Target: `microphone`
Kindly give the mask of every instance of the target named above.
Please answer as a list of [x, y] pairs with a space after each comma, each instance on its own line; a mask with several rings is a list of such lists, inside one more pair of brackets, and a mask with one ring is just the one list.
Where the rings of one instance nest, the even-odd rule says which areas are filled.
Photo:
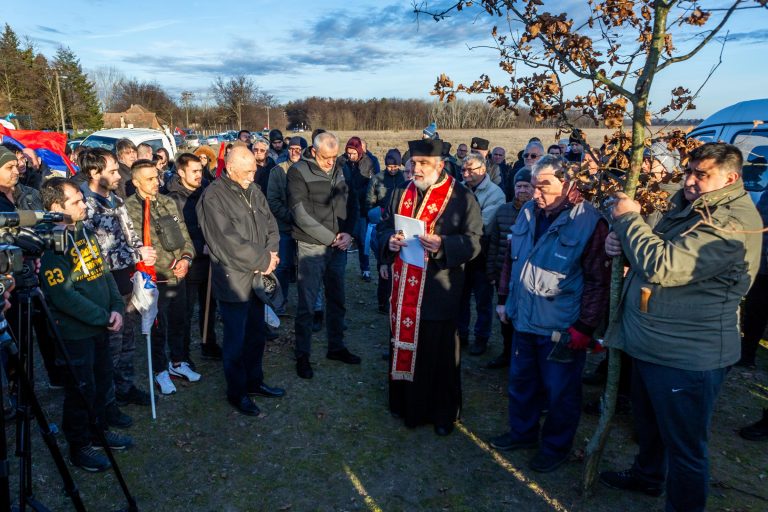
[[47, 222], [54, 223], [64, 221], [64, 213], [59, 213], [42, 211], [26, 210], [20, 210], [15, 212], [0, 212], [0, 228], [21, 227], [32, 227], [40, 223]]

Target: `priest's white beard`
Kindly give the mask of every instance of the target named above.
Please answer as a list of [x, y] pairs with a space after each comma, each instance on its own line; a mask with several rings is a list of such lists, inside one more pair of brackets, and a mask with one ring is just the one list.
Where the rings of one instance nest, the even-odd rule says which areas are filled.
[[424, 191], [428, 190], [432, 186], [436, 183], [441, 173], [435, 173], [429, 178], [422, 176], [422, 179], [414, 179], [413, 181], [415, 185], [419, 190]]

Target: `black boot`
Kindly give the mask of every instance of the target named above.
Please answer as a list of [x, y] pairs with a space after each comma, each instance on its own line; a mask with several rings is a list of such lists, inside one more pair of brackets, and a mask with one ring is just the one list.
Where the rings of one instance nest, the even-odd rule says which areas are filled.
[[480, 336], [476, 336], [473, 344], [469, 349], [469, 354], [473, 356], [477, 356], [481, 355], [485, 353], [487, 349], [488, 337]]
[[321, 331], [323, 324], [324, 315], [323, 311], [315, 311], [313, 318], [312, 331], [316, 333]]
[[768, 409], [764, 409], [762, 418], [757, 422], [743, 428], [739, 430], [739, 435], [743, 438], [752, 441], [768, 441]]
[[487, 369], [497, 369], [508, 368], [510, 364], [511, 356], [511, 339], [504, 337], [503, 341], [504, 345], [503, 352], [498, 356], [490, 361], [486, 366]]

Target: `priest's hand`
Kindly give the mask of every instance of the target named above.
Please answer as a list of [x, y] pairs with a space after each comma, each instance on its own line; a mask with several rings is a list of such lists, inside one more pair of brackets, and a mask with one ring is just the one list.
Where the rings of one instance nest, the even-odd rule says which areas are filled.
[[402, 247], [406, 247], [407, 243], [405, 240], [405, 235], [401, 233], [396, 233], [390, 237], [388, 244], [389, 250], [392, 252], [399, 252]]
[[507, 316], [505, 306], [506, 305], [500, 304], [496, 306], [496, 312], [501, 322], [505, 324], [509, 323], [509, 319]]
[[431, 253], [435, 253], [439, 252], [442, 244], [442, 239], [439, 235], [433, 234], [426, 234], [418, 237], [421, 242], [424, 249]]

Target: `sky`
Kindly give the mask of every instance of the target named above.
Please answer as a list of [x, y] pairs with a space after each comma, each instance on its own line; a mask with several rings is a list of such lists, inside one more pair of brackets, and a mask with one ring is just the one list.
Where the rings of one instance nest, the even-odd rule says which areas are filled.
[[[367, 98], [380, 97], [429, 98], [437, 76], [444, 72], [456, 82], [471, 82], [484, 72], [504, 85], [510, 78], [498, 68], [498, 56], [490, 36], [491, 26], [504, 20], [493, 19], [474, 8], [437, 23], [430, 17], [414, 15], [412, 0], [359, 0], [355, 2], [336, 0], [256, 0], [229, 4], [210, 1], [138, 0], [127, 2], [100, 0], [37, 0], [27, 3], [16, 0], [2, 0], [2, 4], [11, 8], [0, 9], [0, 22], [9, 23], [19, 36], [30, 38], [37, 50], [50, 57], [60, 44], [72, 48], [86, 70], [112, 65], [129, 77], [157, 82], [177, 98], [183, 89], [194, 92], [198, 101], [209, 96], [210, 83], [218, 76], [245, 74], [281, 102], [312, 96]], [[697, 108], [684, 117], [705, 117], [737, 101], [767, 96], [768, 68], [764, 63], [768, 44], [768, 11], [755, 9], [736, 13], [729, 23], [729, 39], [723, 50], [723, 61], [696, 100]], [[690, 61], [672, 66], [656, 77], [652, 102], [658, 107], [668, 102], [669, 91], [680, 84], [696, 91], [720, 56], [721, 44], [712, 43]], [[566, 13], [577, 20], [584, 14], [585, 0], [544, 1], [547, 10]], [[676, 42], [682, 48], [697, 41], [695, 34]], [[441, 0], [428, 3], [433, 10], [453, 2]]]

